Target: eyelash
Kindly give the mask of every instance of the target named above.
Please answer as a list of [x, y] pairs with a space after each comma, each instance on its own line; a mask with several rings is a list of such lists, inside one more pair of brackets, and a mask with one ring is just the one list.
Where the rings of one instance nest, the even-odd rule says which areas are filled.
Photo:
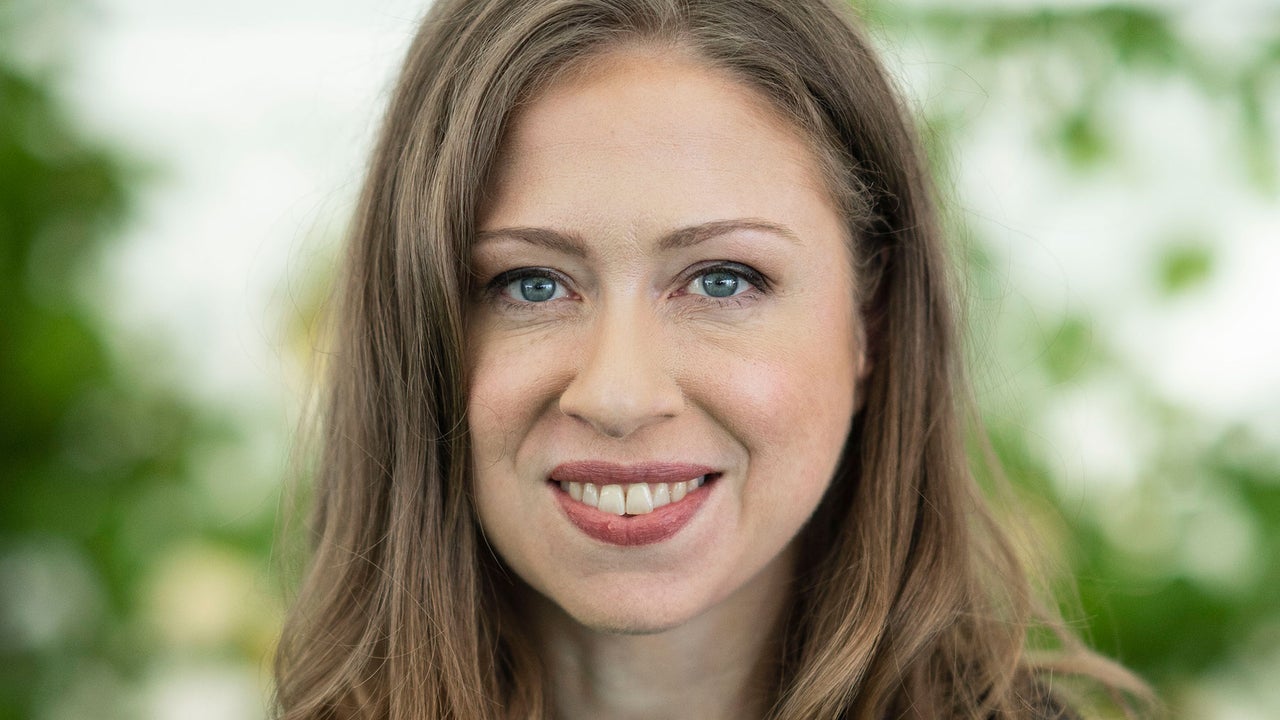
[[[737, 276], [751, 286], [750, 290], [727, 297], [717, 297], [687, 292], [683, 293], [720, 306], [740, 306], [770, 291], [769, 282], [762, 274], [746, 265], [730, 262], [719, 262], [698, 269], [689, 275], [680, 288], [684, 291], [692, 282], [701, 277], [719, 272], [726, 272]], [[533, 267], [511, 269], [501, 273], [488, 282], [484, 294], [490, 299], [512, 309], [530, 311], [553, 301], [536, 302], [516, 300], [505, 293], [505, 288], [513, 282], [530, 277], [549, 277], [567, 290], [570, 284], [563, 275], [547, 268]]]
[[684, 290], [697, 279], [718, 272], [725, 272], [736, 276], [750, 284], [751, 289], [738, 294], [725, 297], [718, 297], [686, 292], [685, 295], [691, 295], [718, 305], [729, 305], [740, 306], [769, 292], [770, 288], [767, 280], [762, 274], [750, 267], [739, 263], [727, 262], [719, 262], [700, 268], [689, 275], [682, 286]]

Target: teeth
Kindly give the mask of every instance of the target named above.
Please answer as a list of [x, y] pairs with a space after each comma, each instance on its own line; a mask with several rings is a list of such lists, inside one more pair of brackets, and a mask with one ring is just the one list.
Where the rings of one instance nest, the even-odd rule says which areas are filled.
[[626, 492], [626, 513], [631, 515], [646, 514], [653, 511], [655, 504], [648, 484], [642, 483], [637, 483], [629, 486]]
[[613, 484], [597, 487], [594, 483], [560, 482], [560, 487], [574, 500], [608, 513], [619, 515], [637, 515], [646, 514], [671, 503], [678, 502], [705, 483], [706, 475], [685, 482], [669, 483], [635, 483], [627, 485]]
[[623, 489], [621, 485], [613, 484], [600, 487], [599, 496], [598, 509], [604, 512], [618, 515], [622, 515], [626, 513], [626, 502]]
[[[652, 507], [655, 509], [669, 504], [671, 501], [669, 485], [665, 483], [656, 483], [649, 486], [652, 492]], [[628, 498], [630, 501], [630, 494]]]

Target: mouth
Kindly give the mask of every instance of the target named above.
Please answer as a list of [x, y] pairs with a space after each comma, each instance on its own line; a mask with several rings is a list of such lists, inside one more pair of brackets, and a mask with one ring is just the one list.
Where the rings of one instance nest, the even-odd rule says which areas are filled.
[[563, 464], [553, 470], [548, 480], [549, 490], [554, 493], [568, 520], [586, 535], [604, 543], [622, 546], [647, 545], [671, 538], [692, 521], [706, 501], [722, 473], [705, 466], [679, 463], [655, 463], [627, 466], [590, 461]]
[[609, 514], [624, 516], [646, 515], [660, 508], [683, 501], [688, 495], [719, 476], [715, 473], [698, 476], [686, 481], [672, 482], [613, 484], [598, 485], [592, 482], [558, 481], [561, 491], [567, 494], [573, 501]]

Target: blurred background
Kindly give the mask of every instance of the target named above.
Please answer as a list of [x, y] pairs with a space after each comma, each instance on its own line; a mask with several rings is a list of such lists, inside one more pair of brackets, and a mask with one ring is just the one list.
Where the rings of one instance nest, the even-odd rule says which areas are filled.
[[[399, 61], [427, 0], [223, 0], [0, 0], [0, 720], [223, 720], [265, 718], [270, 654], [295, 565], [277, 547], [281, 492], [310, 393], [315, 327], [373, 134]], [[1114, 4], [1065, 0], [905, 0], [859, 3], [922, 125], [965, 274], [964, 290], [978, 399], [1000, 455], [1032, 511], [1036, 542], [1057, 559], [1074, 622], [1091, 643], [1149, 678], [1179, 718], [1273, 720], [1280, 716], [1280, 133], [1280, 4], [1272, 0]]]

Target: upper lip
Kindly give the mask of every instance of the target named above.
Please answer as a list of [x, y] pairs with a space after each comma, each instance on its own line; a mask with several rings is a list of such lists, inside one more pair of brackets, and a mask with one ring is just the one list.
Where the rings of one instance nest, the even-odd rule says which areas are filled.
[[651, 462], [636, 464], [618, 464], [605, 461], [585, 460], [562, 463], [555, 467], [550, 474], [551, 480], [599, 484], [664, 483], [683, 482], [716, 472], [713, 468], [702, 465], [677, 462]]

